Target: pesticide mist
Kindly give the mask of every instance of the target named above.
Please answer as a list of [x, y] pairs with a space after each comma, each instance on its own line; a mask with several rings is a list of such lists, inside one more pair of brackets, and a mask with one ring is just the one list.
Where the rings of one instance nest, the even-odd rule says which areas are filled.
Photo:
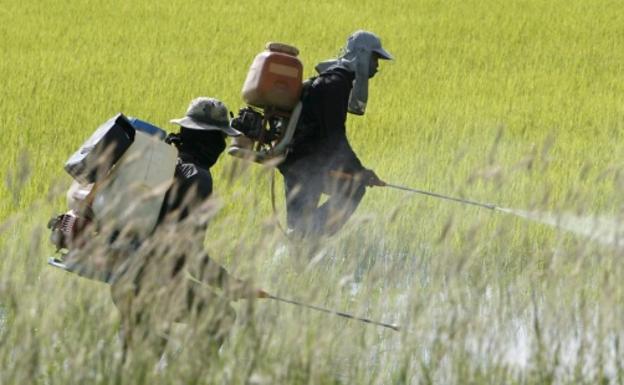
[[4, 309], [0, 304], [0, 336], [3, 332], [5, 327], [6, 321], [6, 314]]
[[617, 217], [601, 216], [582, 216], [571, 213], [554, 213], [500, 208], [497, 210], [563, 230], [599, 243], [605, 245], [609, 245], [618, 248], [622, 246], [622, 239], [624, 235], [624, 230], [621, 219]]

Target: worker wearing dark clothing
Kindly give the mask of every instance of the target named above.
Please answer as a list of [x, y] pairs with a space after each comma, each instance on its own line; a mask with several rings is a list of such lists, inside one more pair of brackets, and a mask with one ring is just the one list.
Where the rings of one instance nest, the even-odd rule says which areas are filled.
[[226, 148], [225, 134], [220, 131], [207, 131], [191, 129], [182, 127], [179, 134], [169, 134], [166, 141], [175, 145], [179, 149], [178, 162], [176, 166], [173, 184], [166, 194], [159, 218], [159, 223], [166, 216], [176, 215], [178, 221], [188, 217], [190, 210], [189, 204], [184, 204], [184, 200], [190, 197], [189, 193], [193, 193], [192, 200], [196, 202], [203, 202], [212, 194], [213, 186], [212, 177], [209, 168], [215, 164], [219, 156]]
[[[225, 134], [222, 130], [189, 128], [182, 126], [178, 134], [169, 134], [166, 141], [177, 146], [179, 153], [172, 186], [167, 190], [159, 218], [159, 225], [164, 221], [175, 223], [183, 222], [191, 213], [201, 210], [201, 207], [211, 195], [213, 190], [213, 182], [210, 167], [214, 165], [226, 146]], [[203, 253], [199, 275], [206, 275], [209, 284], [221, 287], [230, 279], [226, 270], [212, 261], [207, 254]], [[206, 222], [200, 222], [199, 224], [195, 224], [188, 234], [179, 234], [195, 244], [202, 244], [207, 226]], [[176, 276], [186, 265], [186, 253], [181, 253], [175, 261], [172, 272], [172, 277]], [[206, 270], [210, 270], [209, 274]]]
[[[202, 338], [213, 342], [212, 346], [220, 347], [235, 318], [235, 312], [229, 304], [229, 300], [245, 297], [251, 293], [247, 284], [231, 276], [226, 269], [213, 261], [204, 250], [203, 245], [207, 224], [201, 220], [196, 220], [197, 214], [206, 209], [207, 200], [212, 193], [213, 181], [209, 170], [226, 147], [225, 135], [238, 135], [237, 131], [230, 128], [227, 109], [220, 101], [210, 98], [198, 98], [193, 100], [184, 118], [171, 121], [181, 126], [180, 132], [168, 136], [166, 140], [178, 148], [178, 160], [172, 185], [167, 190], [157, 225], [151, 237], [145, 241], [137, 251], [134, 264], [125, 274], [125, 281], [113, 286], [113, 297], [122, 314], [123, 328], [128, 335], [124, 340], [126, 346], [130, 344], [133, 331], [142, 330], [142, 338], [151, 350], [160, 355], [167, 341], [168, 325], [202, 314], [200, 326], [205, 333]], [[259, 290], [254, 293], [259, 297], [263, 292]], [[223, 291], [220, 296], [216, 290]]]
[[348, 101], [355, 74], [345, 69], [337, 67], [320, 74], [317, 78], [311, 79], [311, 84], [307, 85], [303, 101], [303, 108], [299, 126], [294, 136], [289, 155], [281, 165], [281, 168], [288, 168], [302, 159], [313, 168], [326, 171], [328, 170], [342, 168], [346, 171], [362, 171], [363, 167], [347, 140], [345, 123], [347, 116]]
[[[290, 153], [279, 168], [284, 177], [287, 203], [287, 217], [288, 227], [303, 234], [333, 234], [342, 226], [355, 210], [365, 194], [365, 184], [351, 180], [332, 177], [331, 171], [340, 171], [352, 175], [364, 172], [364, 168], [348, 142], [345, 125], [349, 97], [355, 74], [342, 68], [333, 68], [321, 74], [307, 87], [303, 102], [301, 122], [294, 137]], [[322, 205], [317, 208], [322, 192], [332, 196]]]
[[[373, 171], [364, 167], [348, 142], [345, 124], [348, 112], [360, 115], [364, 113], [367, 97], [367, 81], [376, 73], [378, 60], [392, 58], [381, 46], [379, 39], [370, 32], [358, 31], [350, 37], [341, 57], [329, 63], [322, 63], [318, 68], [320, 74], [304, 87], [302, 102], [302, 115], [286, 159], [278, 167], [284, 178], [287, 210], [287, 221], [289, 229], [301, 236], [316, 235], [331, 235], [337, 232], [355, 211], [364, 195], [366, 186], [383, 185]], [[323, 193], [330, 196], [320, 207], [318, 204]]]
[[[192, 213], [200, 210], [212, 193], [213, 185], [212, 177], [210, 170], [226, 147], [226, 136], [236, 136], [241, 134], [229, 126], [227, 109], [220, 101], [210, 98], [197, 98], [191, 104], [184, 118], [172, 120], [172, 122], [181, 126], [180, 133], [168, 135], [166, 141], [175, 145], [178, 150], [178, 162], [176, 166], [173, 183], [166, 193], [158, 222], [167, 221], [178, 223], [183, 221]], [[221, 266], [213, 262], [205, 252], [200, 260], [198, 275], [200, 280], [217, 287], [232, 289], [230, 284], [241, 282], [230, 277], [227, 271]], [[201, 220], [198, 224], [194, 224], [190, 234], [182, 234], [195, 244], [202, 245], [207, 224]], [[186, 253], [181, 253], [173, 267], [172, 276], [176, 275], [186, 264]]]

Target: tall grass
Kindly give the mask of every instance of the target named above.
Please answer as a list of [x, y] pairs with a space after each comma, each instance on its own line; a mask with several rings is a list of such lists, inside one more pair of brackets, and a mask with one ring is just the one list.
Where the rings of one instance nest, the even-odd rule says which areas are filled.
[[[46, 221], [64, 208], [64, 190], [71, 180], [62, 170], [63, 162], [99, 124], [120, 110], [173, 131], [167, 120], [182, 116], [189, 101], [199, 95], [219, 97], [233, 110], [242, 106], [239, 91], [250, 62], [268, 40], [282, 41], [298, 45], [308, 76], [317, 62], [334, 56], [348, 34], [359, 28], [375, 31], [398, 60], [381, 64], [381, 71], [370, 83], [370, 105], [365, 117], [348, 117], [349, 137], [361, 160], [387, 181], [561, 218], [603, 216], [621, 223], [624, 96], [624, 6], [618, 1], [429, 1], [285, 3], [270, 0], [243, 2], [75, 2], [31, 1], [0, 3], [0, 97], [1, 161], [0, 213], [0, 383], [540, 383], [623, 383], [622, 347], [624, 306], [622, 252], [615, 242], [604, 244], [523, 218], [380, 188], [370, 189], [355, 217], [339, 235], [314, 248], [291, 244], [282, 255], [283, 236], [274, 228], [269, 196], [269, 171], [223, 157], [215, 170], [216, 194], [223, 207], [211, 221], [205, 245], [212, 256], [235, 273], [274, 293], [376, 319], [402, 324], [398, 333], [266, 300], [236, 302], [237, 322], [220, 353], [211, 355], [204, 340], [189, 328], [178, 331], [183, 348], [172, 352], [166, 369], [158, 371], [148, 350], [139, 350], [124, 367], [118, 333], [120, 318], [107, 286], [47, 267], [44, 260], [54, 251], [47, 243]], [[279, 215], [284, 210], [278, 187]]]

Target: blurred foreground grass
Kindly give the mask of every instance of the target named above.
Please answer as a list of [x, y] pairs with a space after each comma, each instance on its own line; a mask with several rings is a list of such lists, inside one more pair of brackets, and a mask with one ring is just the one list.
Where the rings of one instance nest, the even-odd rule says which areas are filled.
[[355, 2], [347, 6], [328, 2], [298, 4], [287, 17], [275, 17], [284, 4], [272, 1], [228, 2], [26, 2], [0, 4], [0, 79], [0, 126], [2, 133], [0, 204], [0, 383], [7, 383], [455, 383], [620, 383], [624, 380], [621, 341], [623, 334], [622, 250], [525, 219], [387, 189], [371, 188], [353, 220], [337, 238], [327, 241], [314, 253], [302, 246], [278, 253], [285, 241], [271, 223], [268, 171], [224, 157], [215, 172], [216, 190], [224, 206], [212, 222], [205, 244], [212, 255], [239, 276], [250, 277], [270, 292], [403, 326], [401, 334], [269, 301], [237, 302], [238, 322], [220, 355], [206, 357], [201, 339], [182, 329], [180, 339], [191, 338], [164, 371], [156, 372], [150, 356], [135, 356], [130, 367], [121, 368], [121, 348], [117, 335], [119, 317], [106, 286], [46, 267], [44, 258], [52, 253], [45, 225], [50, 216], [64, 209], [64, 192], [70, 181], [60, 168], [67, 157], [100, 123], [120, 110], [172, 130], [167, 120], [181, 116], [192, 97], [206, 95], [221, 98], [234, 110], [243, 104], [238, 94], [250, 61], [268, 40], [280, 40], [299, 46], [308, 75], [316, 62], [333, 56], [348, 34], [361, 27], [377, 32], [398, 61], [382, 64], [381, 72], [372, 80], [370, 106], [365, 117], [349, 117], [349, 135], [364, 163], [390, 182], [524, 210], [580, 217], [603, 216], [621, 224], [624, 105], [624, 9], [620, 1], [416, 2]]

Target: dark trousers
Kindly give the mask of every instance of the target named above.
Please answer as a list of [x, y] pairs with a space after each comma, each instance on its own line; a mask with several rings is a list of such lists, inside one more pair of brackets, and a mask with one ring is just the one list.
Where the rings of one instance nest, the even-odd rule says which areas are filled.
[[[204, 228], [195, 231], [167, 232], [159, 227], [160, 231], [134, 251], [123, 271], [115, 275], [115, 280], [110, 287], [113, 301], [120, 313], [124, 363], [131, 350], [139, 350], [144, 358], [158, 360], [163, 354], [168, 343], [171, 326], [175, 323], [184, 323], [189, 325], [189, 333], [199, 338], [193, 349], [203, 349], [207, 353], [216, 352], [223, 343], [233, 325], [236, 318], [236, 312], [230, 305], [230, 300], [212, 291], [209, 281], [223, 280], [222, 275], [227, 273], [223, 268], [212, 261], [204, 251], [200, 259], [191, 257], [198, 252], [202, 252]], [[208, 284], [201, 284], [188, 279], [186, 271], [192, 273], [195, 278]], [[200, 266], [194, 266], [194, 260], [201, 260]]]
[[[358, 207], [365, 193], [365, 185], [351, 179], [342, 179], [330, 176], [329, 171], [314, 171], [300, 165], [297, 167], [279, 168], [284, 178], [287, 213], [287, 226], [300, 236], [309, 236], [332, 235], [341, 229]], [[328, 199], [319, 206], [322, 193], [328, 195]]]

